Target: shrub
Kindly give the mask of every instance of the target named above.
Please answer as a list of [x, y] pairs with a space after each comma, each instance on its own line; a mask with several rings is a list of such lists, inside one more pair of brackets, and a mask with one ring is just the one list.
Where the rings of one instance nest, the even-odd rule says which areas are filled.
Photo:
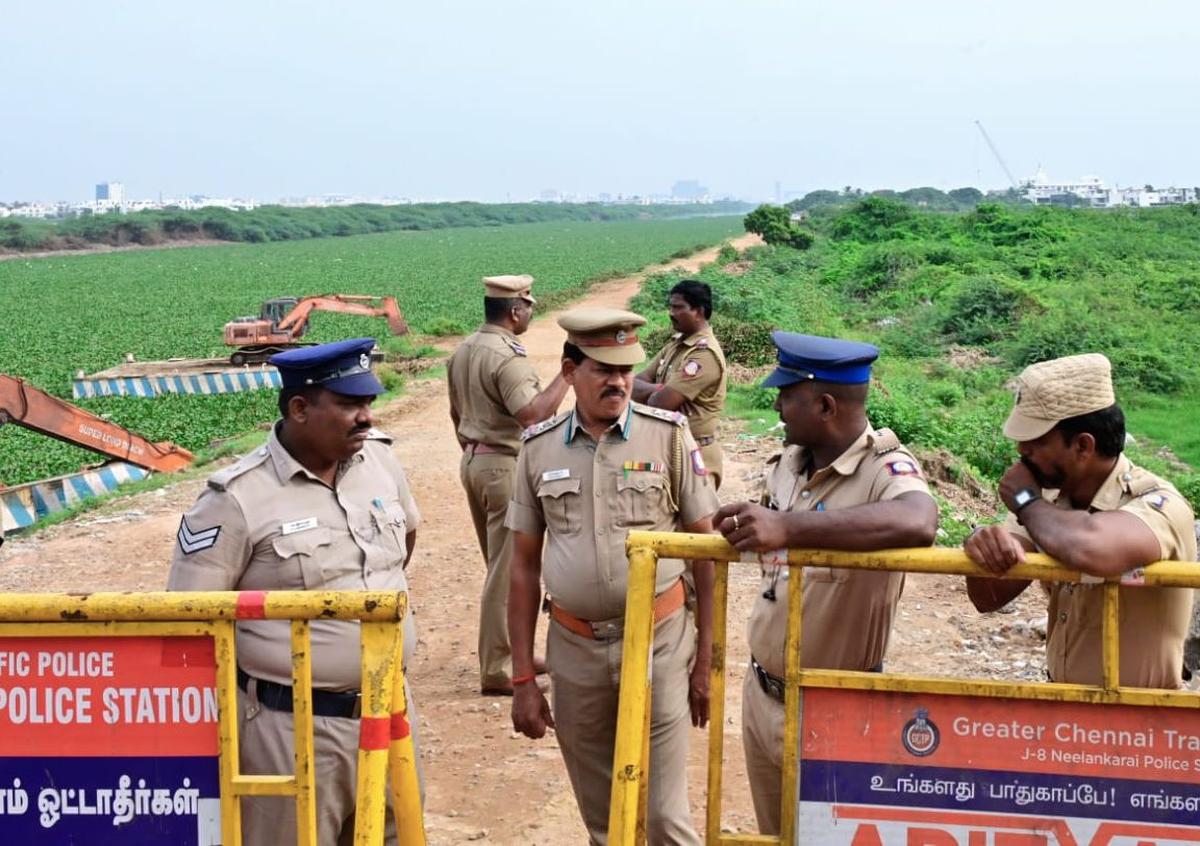
[[939, 331], [951, 341], [966, 345], [982, 345], [992, 343], [1010, 334], [1017, 320], [1025, 298], [1020, 291], [1003, 279], [989, 276], [968, 279], [954, 286], [940, 308]]

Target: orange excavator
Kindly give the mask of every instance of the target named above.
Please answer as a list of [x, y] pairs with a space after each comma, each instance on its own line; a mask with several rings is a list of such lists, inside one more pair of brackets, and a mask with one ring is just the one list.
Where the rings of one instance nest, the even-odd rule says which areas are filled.
[[50, 395], [19, 378], [0, 374], [0, 425], [11, 423], [74, 445], [154, 471], [175, 472], [190, 466], [194, 457], [192, 453], [170, 442], [153, 443], [127, 429]]
[[237, 348], [230, 357], [231, 363], [237, 366], [265, 360], [274, 353], [304, 345], [300, 340], [307, 331], [309, 317], [313, 311], [326, 311], [357, 315], [386, 317], [392, 335], [406, 335], [409, 330], [395, 298], [391, 296], [380, 297], [336, 294], [327, 294], [300, 298], [288, 297], [272, 299], [263, 303], [260, 316], [238, 317], [224, 326], [224, 344]]

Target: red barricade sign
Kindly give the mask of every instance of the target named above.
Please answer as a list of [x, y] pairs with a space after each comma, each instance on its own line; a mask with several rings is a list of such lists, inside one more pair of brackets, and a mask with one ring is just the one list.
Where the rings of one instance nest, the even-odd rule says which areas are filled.
[[0, 638], [0, 834], [12, 843], [45, 842], [212, 844], [219, 843], [218, 721], [213, 640], [208, 636], [118, 637]]
[[802, 697], [798, 843], [873, 846], [1139, 846], [1200, 842], [1200, 710], [1122, 706], [945, 695], [806, 688]]

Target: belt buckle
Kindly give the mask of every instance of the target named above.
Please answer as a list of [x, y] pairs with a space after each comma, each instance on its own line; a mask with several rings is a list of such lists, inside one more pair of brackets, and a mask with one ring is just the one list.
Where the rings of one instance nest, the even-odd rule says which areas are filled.
[[622, 626], [616, 622], [611, 621], [593, 622], [588, 623], [592, 630], [593, 638], [602, 641], [610, 641], [619, 639], [622, 634]]
[[362, 715], [362, 694], [361, 691], [356, 694], [355, 702], [350, 715], [350, 718], [355, 719], [360, 719]]

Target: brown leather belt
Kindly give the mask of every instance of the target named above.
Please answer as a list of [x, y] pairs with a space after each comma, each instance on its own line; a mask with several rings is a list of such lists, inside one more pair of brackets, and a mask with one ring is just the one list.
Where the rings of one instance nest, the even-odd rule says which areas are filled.
[[483, 443], [467, 441], [467, 446], [472, 452], [473, 455], [488, 454], [511, 454], [511, 451]]
[[713, 444], [716, 440], [715, 436], [699, 436], [694, 438], [698, 446], [704, 447]]
[[[623, 619], [608, 621], [593, 622], [579, 618], [564, 609], [552, 600], [550, 606], [550, 617], [571, 632], [584, 638], [596, 640], [615, 640], [623, 635]], [[670, 587], [655, 597], [654, 606], [654, 623], [659, 623], [684, 605], [686, 596], [683, 580], [679, 579]]]

